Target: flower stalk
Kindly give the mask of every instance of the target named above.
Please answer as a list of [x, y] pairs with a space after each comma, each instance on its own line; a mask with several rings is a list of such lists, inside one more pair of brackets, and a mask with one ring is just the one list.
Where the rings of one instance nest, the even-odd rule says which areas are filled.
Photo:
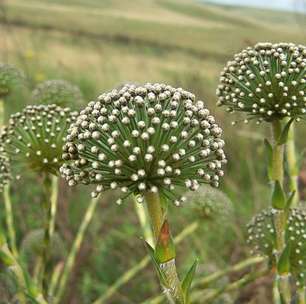
[[[284, 144], [280, 144], [279, 140], [282, 134], [282, 123], [278, 120], [272, 122], [273, 149], [272, 160], [272, 169], [271, 176], [274, 186], [278, 182], [283, 188], [284, 174], [283, 162], [284, 160]], [[276, 251], [276, 262], [278, 263], [280, 257], [286, 246], [285, 235], [287, 216], [284, 208], [282, 209], [277, 209], [273, 215], [276, 237], [275, 249]], [[290, 284], [288, 274], [278, 273], [277, 271], [276, 278], [278, 283], [278, 287], [282, 300], [287, 304], [291, 303], [291, 297]]]

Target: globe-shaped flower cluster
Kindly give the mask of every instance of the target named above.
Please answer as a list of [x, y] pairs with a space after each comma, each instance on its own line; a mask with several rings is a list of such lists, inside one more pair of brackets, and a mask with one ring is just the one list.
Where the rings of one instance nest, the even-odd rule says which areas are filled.
[[23, 111], [12, 115], [10, 118], [8, 126], [4, 127], [0, 135], [0, 139], [2, 143], [2, 147], [0, 147], [0, 151], [5, 152], [9, 158], [12, 165], [17, 166], [26, 166], [31, 169], [36, 171], [56, 174], [62, 163], [62, 147], [64, 143], [64, 139], [67, 134], [67, 130], [69, 126], [75, 119], [75, 113], [71, 112], [69, 108], [64, 108], [54, 105], [32, 105], [26, 107]]
[[14, 66], [4, 63], [0, 63], [0, 98], [2, 98], [8, 96], [16, 85], [21, 84], [25, 81], [25, 77], [23, 73], [18, 69]]
[[291, 43], [280, 43], [276, 44], [266, 43], [258, 43], [253, 47], [249, 47], [234, 56], [234, 59], [228, 62], [221, 74], [220, 83], [217, 89], [218, 105], [223, 106], [224, 104], [229, 112], [241, 111], [247, 113], [249, 119], [257, 119], [258, 122], [265, 121], [269, 122], [277, 119], [281, 119], [286, 117], [299, 119], [305, 115], [306, 111], [306, 47], [301, 45], [295, 45]]
[[9, 163], [6, 157], [0, 154], [0, 192], [2, 192], [5, 185], [9, 182], [10, 178], [10, 169]]
[[40, 104], [54, 104], [65, 107], [67, 106], [72, 107], [81, 106], [83, 98], [80, 89], [76, 86], [67, 81], [63, 80], [48, 80], [36, 86], [32, 94], [32, 97], [35, 103]]
[[210, 187], [207, 185], [201, 185], [197, 191], [193, 192], [189, 191], [185, 196], [186, 200], [185, 206], [186, 205], [194, 210], [193, 214], [195, 214], [201, 218], [205, 219], [214, 220], [227, 217], [231, 214], [232, 210], [232, 203], [228, 196], [221, 191], [217, 189]]
[[[287, 222], [287, 227], [285, 232], [286, 242], [290, 244], [290, 273], [295, 278], [297, 285], [301, 285], [304, 286], [306, 282], [306, 227], [306, 211], [297, 208], [292, 210], [291, 208]], [[275, 262], [275, 258], [274, 251], [276, 238], [276, 234], [273, 219], [274, 212], [281, 212], [277, 210], [270, 208], [256, 215], [248, 225], [248, 236], [247, 243], [253, 248], [253, 252], [261, 255], [268, 256], [273, 265]]]
[[223, 176], [222, 165], [226, 160], [223, 148], [225, 143], [221, 138], [222, 130], [216, 123], [203, 101], [196, 101], [194, 95], [182, 89], [177, 89], [165, 84], [147, 84], [143, 86], [127, 85], [120, 89], [99, 96], [97, 100], [89, 103], [69, 129], [63, 156], [66, 162], [61, 169], [62, 174], [71, 186], [81, 183], [88, 184], [96, 184], [96, 189], [91, 196], [97, 196], [100, 192], [110, 189], [120, 189], [123, 193], [122, 200], [130, 194], [139, 194], [139, 201], [146, 191], [158, 192], [166, 198], [179, 205], [180, 199], [175, 188], [186, 187], [191, 190], [196, 190], [202, 182], [218, 187], [220, 177]]

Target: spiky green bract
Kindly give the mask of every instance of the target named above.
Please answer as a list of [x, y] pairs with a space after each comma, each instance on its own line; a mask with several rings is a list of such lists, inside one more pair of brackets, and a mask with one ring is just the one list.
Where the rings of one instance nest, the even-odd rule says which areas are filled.
[[232, 203], [228, 196], [221, 191], [217, 189], [210, 187], [206, 185], [201, 185], [196, 192], [189, 192], [185, 194], [186, 200], [185, 205], [193, 209], [195, 211], [192, 213], [201, 218], [215, 220], [229, 215], [232, 211]]
[[226, 105], [229, 112], [241, 111], [246, 113], [249, 119], [257, 119], [258, 122], [265, 121], [272, 121], [276, 119], [282, 119], [286, 117], [298, 119], [305, 116], [306, 110], [306, 47], [302, 45], [295, 45], [291, 43], [280, 43], [276, 44], [268, 43], [258, 43], [253, 47], [249, 47], [234, 56], [234, 59], [228, 62], [221, 74], [220, 81], [217, 91], [218, 101], [218, 105]]
[[[306, 281], [306, 211], [299, 209], [290, 209], [285, 234], [287, 244], [290, 243], [290, 273], [296, 281], [296, 285], [305, 285]], [[276, 209], [269, 208], [256, 215], [248, 225], [248, 236], [247, 243], [253, 248], [253, 252], [262, 255], [264, 255], [270, 258], [271, 263], [275, 265], [275, 254], [274, 256], [275, 240], [276, 236], [273, 221], [273, 214], [276, 212], [283, 212]]]
[[58, 170], [62, 163], [61, 154], [65, 136], [67, 135], [67, 130], [69, 126], [74, 120], [76, 115], [68, 108], [64, 108], [54, 105], [36, 105], [34, 106], [27, 106], [23, 111], [12, 115], [9, 121], [8, 126], [4, 127], [0, 136], [3, 147], [0, 148], [8, 156], [12, 167], [26, 166], [31, 169], [43, 173], [48, 173], [57, 174]]
[[9, 182], [10, 178], [10, 166], [8, 161], [6, 157], [5, 156], [0, 154], [0, 192], [2, 192], [5, 185]]
[[4, 63], [0, 63], [0, 98], [3, 98], [11, 94], [11, 93], [15, 86], [24, 83], [25, 79], [23, 72], [22, 72], [14, 66], [9, 64]]
[[38, 104], [55, 104], [64, 107], [68, 106], [71, 107], [81, 106], [83, 98], [80, 89], [75, 85], [67, 81], [63, 80], [48, 80], [44, 82], [40, 84], [39, 83], [32, 93], [32, 97], [34, 101]]
[[147, 191], [158, 192], [165, 198], [176, 204], [180, 204], [182, 198], [177, 195], [176, 189], [181, 186], [195, 191], [201, 184], [206, 183], [216, 187], [219, 185], [219, 179], [223, 175], [222, 164], [226, 162], [225, 155], [223, 150], [224, 142], [221, 138], [222, 130], [216, 123], [203, 101], [196, 101], [194, 95], [182, 89], [176, 89], [166, 84], [146, 84], [142, 86], [127, 85], [122, 88], [99, 96], [97, 101], [90, 102], [86, 108], [82, 110], [76, 122], [70, 127], [65, 146], [63, 157], [66, 161], [60, 171], [71, 186], [81, 183], [98, 185], [92, 195], [97, 196], [100, 192], [110, 189], [121, 189], [123, 193], [122, 200], [133, 192], [142, 202], [142, 194]]

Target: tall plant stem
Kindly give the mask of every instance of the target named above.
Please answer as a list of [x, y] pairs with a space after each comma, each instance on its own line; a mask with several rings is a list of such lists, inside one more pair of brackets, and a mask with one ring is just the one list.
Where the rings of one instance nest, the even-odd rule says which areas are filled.
[[80, 248], [84, 238], [84, 236], [89, 224], [91, 221], [97, 206], [99, 199], [97, 198], [93, 198], [90, 203], [86, 211], [80, 226], [69, 253], [64, 266], [62, 274], [59, 281], [58, 287], [53, 300], [52, 304], [56, 304], [61, 303], [61, 299], [64, 293], [70, 275], [73, 267], [75, 263], [75, 260]]
[[293, 198], [291, 206], [294, 207], [298, 204], [299, 200], [298, 178], [298, 171], [299, 173], [295, 144], [295, 126], [296, 125], [292, 124], [288, 134], [288, 138], [286, 150], [289, 178], [289, 188], [290, 192], [294, 192], [296, 193], [294, 197]]
[[[284, 174], [284, 168], [283, 164], [284, 160], [284, 145], [278, 142], [280, 137], [282, 133], [282, 125], [279, 120], [275, 120], [272, 124], [273, 145], [272, 168], [271, 176], [274, 183], [279, 182], [283, 188]], [[274, 214], [274, 223], [276, 235], [276, 242], [275, 246], [276, 254], [276, 261], [278, 262], [279, 258], [283, 251], [286, 245], [285, 236], [285, 232], [287, 217], [285, 210], [278, 210]], [[278, 282], [278, 286], [281, 297], [284, 303], [289, 304], [291, 301], [291, 297], [290, 284], [288, 276], [277, 273], [276, 275], [276, 279]]]
[[133, 197], [134, 205], [139, 222], [142, 228], [145, 240], [152, 246], [154, 245], [154, 240], [152, 232], [150, 225], [150, 221], [148, 217], [148, 212], [145, 204], [141, 203], [141, 204], [136, 201], [136, 197], [134, 195]]
[[4, 198], [5, 216], [6, 222], [9, 240], [9, 245], [14, 255], [17, 256], [18, 254], [16, 243], [16, 235], [14, 225], [13, 215], [12, 206], [10, 195], [10, 185], [8, 184], [4, 186], [3, 193]]
[[[111, 298], [119, 289], [121, 287], [127, 283], [133, 278], [143, 269], [148, 265], [150, 261], [150, 257], [146, 256], [137, 264], [130, 269], [128, 270], [119, 277], [98, 299], [93, 302], [93, 304], [103, 304], [107, 302], [107, 300]], [[176, 245], [180, 243], [187, 237], [193, 233], [198, 229], [200, 225], [198, 221], [195, 221], [182, 230], [174, 239], [174, 244], [177, 244]]]
[[52, 239], [54, 231], [55, 217], [56, 217], [58, 185], [58, 181], [57, 177], [50, 176], [49, 174], [45, 174], [43, 178], [43, 182], [44, 198], [42, 205], [44, 213], [44, 234], [42, 254], [39, 260], [40, 266], [39, 272], [39, 276], [42, 288], [47, 294], [48, 287], [47, 268], [49, 263]]

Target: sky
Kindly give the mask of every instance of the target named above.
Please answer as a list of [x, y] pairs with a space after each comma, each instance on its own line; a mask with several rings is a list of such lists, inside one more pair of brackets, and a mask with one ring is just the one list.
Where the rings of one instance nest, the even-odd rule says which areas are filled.
[[306, 12], [306, 0], [201, 0], [202, 2], [221, 3], [221, 4], [236, 5], [254, 6], [256, 7], [267, 8], [283, 10], [297, 11], [301, 11]]

